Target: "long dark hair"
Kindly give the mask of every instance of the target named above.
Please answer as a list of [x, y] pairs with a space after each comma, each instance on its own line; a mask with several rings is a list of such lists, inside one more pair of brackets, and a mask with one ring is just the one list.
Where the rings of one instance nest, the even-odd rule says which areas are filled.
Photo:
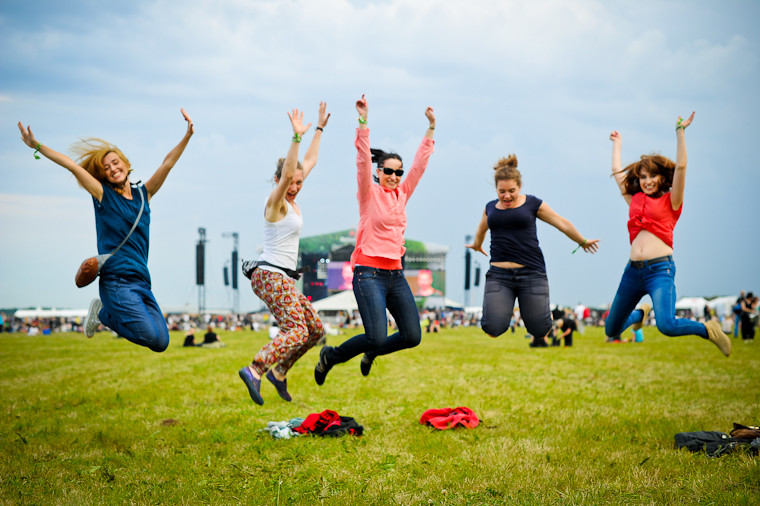
[[[403, 162], [401, 157], [397, 153], [389, 152], [385, 152], [382, 150], [374, 148], [370, 148], [371, 156], [371, 161], [379, 168], [381, 168], [386, 160], [391, 159], [395, 159], [401, 162], [403, 168]], [[380, 182], [376, 175], [373, 174], [373, 180], [376, 182]]]
[[669, 191], [672, 186], [675, 167], [676, 163], [664, 156], [657, 154], [641, 155], [640, 160], [629, 165], [620, 171], [624, 174], [625, 178], [624, 182], [625, 190], [628, 195], [633, 195], [642, 191], [640, 185], [639, 179], [642, 169], [647, 171], [652, 176], [660, 175], [662, 179], [656, 196], [658, 197]]

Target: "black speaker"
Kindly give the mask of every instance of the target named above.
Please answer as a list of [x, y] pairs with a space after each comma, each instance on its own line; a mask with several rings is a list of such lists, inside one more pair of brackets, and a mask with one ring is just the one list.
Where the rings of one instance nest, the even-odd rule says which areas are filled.
[[238, 253], [236, 249], [232, 253], [232, 264], [231, 268], [232, 274], [232, 289], [238, 289]]
[[469, 291], [470, 287], [470, 281], [471, 259], [471, 254], [469, 248], [465, 251], [465, 276], [464, 289]]
[[224, 286], [229, 286], [229, 280], [228, 267], [226, 266], [224, 266], [223, 271], [224, 282]]
[[203, 243], [198, 243], [196, 246], [196, 285], [205, 285], [204, 275], [205, 255], [205, 247]]
[[479, 264], [475, 269], [475, 273], [474, 286], [479, 286], [480, 281], [480, 277], [481, 271]]

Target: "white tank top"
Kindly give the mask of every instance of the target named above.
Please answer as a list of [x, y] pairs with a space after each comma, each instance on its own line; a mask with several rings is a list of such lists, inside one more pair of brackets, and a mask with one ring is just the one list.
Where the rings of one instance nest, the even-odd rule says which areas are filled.
[[[303, 226], [303, 217], [296, 212], [291, 203], [286, 200], [287, 212], [284, 218], [274, 223], [264, 220], [264, 247], [259, 259], [275, 265], [294, 270], [297, 268], [298, 252], [300, 233]], [[284, 273], [279, 269], [268, 266], [260, 266], [260, 269]]]

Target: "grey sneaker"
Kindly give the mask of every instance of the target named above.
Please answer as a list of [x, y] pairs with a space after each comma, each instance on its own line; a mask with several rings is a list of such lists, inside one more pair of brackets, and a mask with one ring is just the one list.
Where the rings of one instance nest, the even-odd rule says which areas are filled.
[[94, 298], [91, 302], [86, 316], [84, 322], [85, 333], [86, 337], [91, 338], [97, 330], [101, 323], [99, 319], [99, 312], [103, 306], [99, 298]]

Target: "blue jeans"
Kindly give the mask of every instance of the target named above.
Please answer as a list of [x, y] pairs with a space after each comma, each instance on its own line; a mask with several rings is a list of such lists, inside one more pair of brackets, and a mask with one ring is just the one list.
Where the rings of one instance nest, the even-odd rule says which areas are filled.
[[505, 333], [509, 327], [513, 314], [515, 299], [519, 301], [520, 315], [526, 326], [527, 331], [533, 336], [541, 338], [547, 335], [552, 327], [552, 321], [550, 309], [549, 290], [548, 280], [545, 272], [540, 271], [526, 267], [511, 269], [491, 266], [486, 276], [481, 327], [488, 334], [495, 337]]
[[[421, 341], [421, 328], [418, 310], [413, 295], [402, 270], [389, 270], [357, 265], [354, 270], [353, 281], [353, 289], [362, 319], [365, 333], [354, 336], [337, 347], [328, 349], [326, 359], [332, 365], [345, 362], [360, 354], [365, 353], [372, 359], [378, 356], [417, 346]], [[393, 317], [398, 328], [398, 332], [388, 336], [388, 324], [386, 307]]]
[[165, 319], [152, 293], [149, 285], [141, 279], [110, 277], [100, 277], [99, 286], [100, 297], [104, 307], [98, 312], [101, 323], [129, 341], [157, 352], [163, 352], [169, 345], [169, 334]]
[[667, 260], [651, 264], [645, 260], [643, 267], [636, 267], [629, 262], [624, 271], [622, 278], [605, 323], [605, 332], [608, 337], [616, 336], [631, 325], [642, 321], [643, 314], [642, 310], [634, 310], [637, 304], [644, 295], [649, 294], [653, 303], [657, 328], [663, 335], [670, 336], [697, 335], [704, 338], [708, 337], [704, 324], [687, 319], [675, 318], [676, 291], [674, 281], [676, 269], [672, 257]]

